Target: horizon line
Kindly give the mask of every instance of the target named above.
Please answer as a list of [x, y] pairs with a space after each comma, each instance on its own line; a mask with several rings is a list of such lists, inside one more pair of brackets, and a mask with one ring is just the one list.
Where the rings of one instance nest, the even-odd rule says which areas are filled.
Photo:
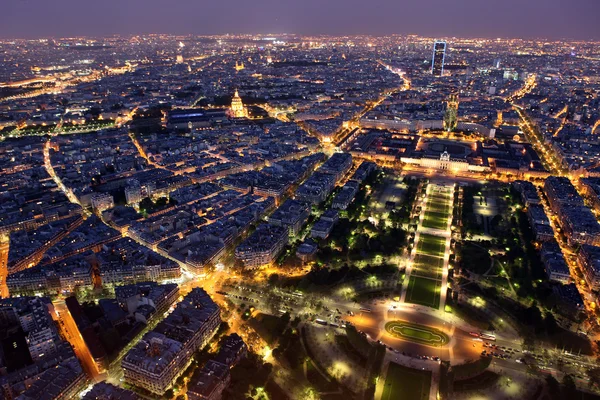
[[275, 33], [223, 33], [201, 34], [188, 33], [184, 34], [168, 33], [129, 33], [115, 34], [93, 35], [78, 35], [60, 36], [44, 35], [30, 38], [22, 37], [6, 37], [0, 36], [0, 41], [15, 41], [19, 40], [26, 41], [51, 40], [90, 39], [97, 39], [143, 37], [163, 36], [180, 37], [193, 37], [254, 36], [291, 36], [299, 38], [309, 37], [332, 38], [355, 38], [368, 37], [373, 38], [414, 37], [434, 40], [438, 39], [477, 40], [505, 41], [510, 40], [535, 41], [558, 42], [577, 42], [596, 43], [600, 42], [600, 38], [596, 39], [583, 39], [567, 38], [553, 39], [546, 37], [510, 37], [460, 36], [453, 35], [449, 36], [431, 36], [413, 33], [405, 34], [396, 33], [388, 34], [313, 34], [287, 33], [283, 32]]

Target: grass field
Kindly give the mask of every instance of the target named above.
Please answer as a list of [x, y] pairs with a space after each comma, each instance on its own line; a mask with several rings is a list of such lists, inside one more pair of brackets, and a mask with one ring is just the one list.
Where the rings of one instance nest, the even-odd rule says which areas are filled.
[[443, 213], [431, 211], [425, 211], [424, 217], [422, 226], [426, 228], [437, 229], [442, 230], [446, 230], [448, 225], [448, 213]]
[[389, 364], [381, 400], [427, 400], [429, 396], [431, 381], [431, 372], [427, 371], [412, 369], [392, 362]]
[[426, 254], [421, 254], [417, 253], [414, 259], [411, 275], [413, 275], [435, 279], [441, 280], [443, 271], [443, 258], [438, 257], [430, 256]]
[[[413, 260], [405, 295], [406, 302], [435, 308], [439, 308], [441, 297], [441, 288], [446, 247], [446, 238], [421, 232], [418, 237], [415, 256]], [[422, 226], [431, 229], [446, 230], [451, 215], [452, 191], [448, 187], [433, 185], [429, 185]]]
[[450, 198], [435, 196], [431, 197], [431, 196], [427, 199], [426, 206], [426, 210], [433, 211], [443, 213], [448, 213], [450, 210]]
[[445, 247], [446, 239], [442, 237], [422, 233], [419, 235], [419, 239], [417, 247], [417, 253], [423, 253], [435, 257], [443, 257], [445, 253]]
[[449, 342], [449, 337], [443, 332], [435, 328], [412, 323], [404, 321], [393, 321], [386, 323], [385, 328], [387, 332], [393, 336], [401, 339], [436, 347], [443, 346]]
[[415, 276], [411, 276], [409, 280], [406, 296], [406, 302], [430, 307], [435, 308], [439, 308], [441, 287], [441, 281], [425, 278]]
[[429, 195], [425, 208], [425, 211], [423, 223], [423, 227], [428, 228], [444, 230], [447, 228], [447, 224], [450, 213], [450, 200], [449, 196], [434, 193]]

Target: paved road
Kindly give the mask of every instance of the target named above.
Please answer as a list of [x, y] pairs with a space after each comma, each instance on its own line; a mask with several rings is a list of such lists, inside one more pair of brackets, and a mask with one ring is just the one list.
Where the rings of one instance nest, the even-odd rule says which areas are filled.
[[53, 303], [58, 315], [54, 314], [52, 315], [65, 337], [73, 347], [76, 355], [80, 361], [84, 370], [93, 381], [98, 381], [101, 375], [95, 362], [76, 324], [63, 300], [58, 300]]
[[5, 298], [9, 296], [9, 292], [6, 283], [6, 279], [8, 276], [8, 266], [9, 244], [10, 242], [8, 234], [2, 234], [0, 237], [0, 297]]

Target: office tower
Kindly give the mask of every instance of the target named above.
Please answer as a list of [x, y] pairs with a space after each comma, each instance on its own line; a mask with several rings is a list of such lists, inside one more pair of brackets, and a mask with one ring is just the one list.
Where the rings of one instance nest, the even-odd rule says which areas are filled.
[[431, 73], [435, 76], [442, 76], [443, 74], [446, 45], [446, 42], [442, 41], [436, 41], [434, 44]]

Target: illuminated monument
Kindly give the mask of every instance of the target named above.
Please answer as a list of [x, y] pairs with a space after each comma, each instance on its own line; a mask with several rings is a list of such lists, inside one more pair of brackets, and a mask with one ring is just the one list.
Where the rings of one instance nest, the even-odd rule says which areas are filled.
[[232, 99], [230, 110], [232, 116], [236, 118], [245, 118], [249, 117], [247, 111], [237, 90], [236, 90], [233, 98]]
[[446, 108], [444, 116], [443, 124], [445, 132], [451, 132], [455, 130], [458, 124], [458, 120], [457, 116], [458, 108], [459, 103], [457, 94], [451, 94], [448, 99], [446, 103]]
[[436, 41], [434, 44], [431, 72], [433, 76], [443, 76], [444, 65], [446, 46], [446, 42], [442, 41]]

